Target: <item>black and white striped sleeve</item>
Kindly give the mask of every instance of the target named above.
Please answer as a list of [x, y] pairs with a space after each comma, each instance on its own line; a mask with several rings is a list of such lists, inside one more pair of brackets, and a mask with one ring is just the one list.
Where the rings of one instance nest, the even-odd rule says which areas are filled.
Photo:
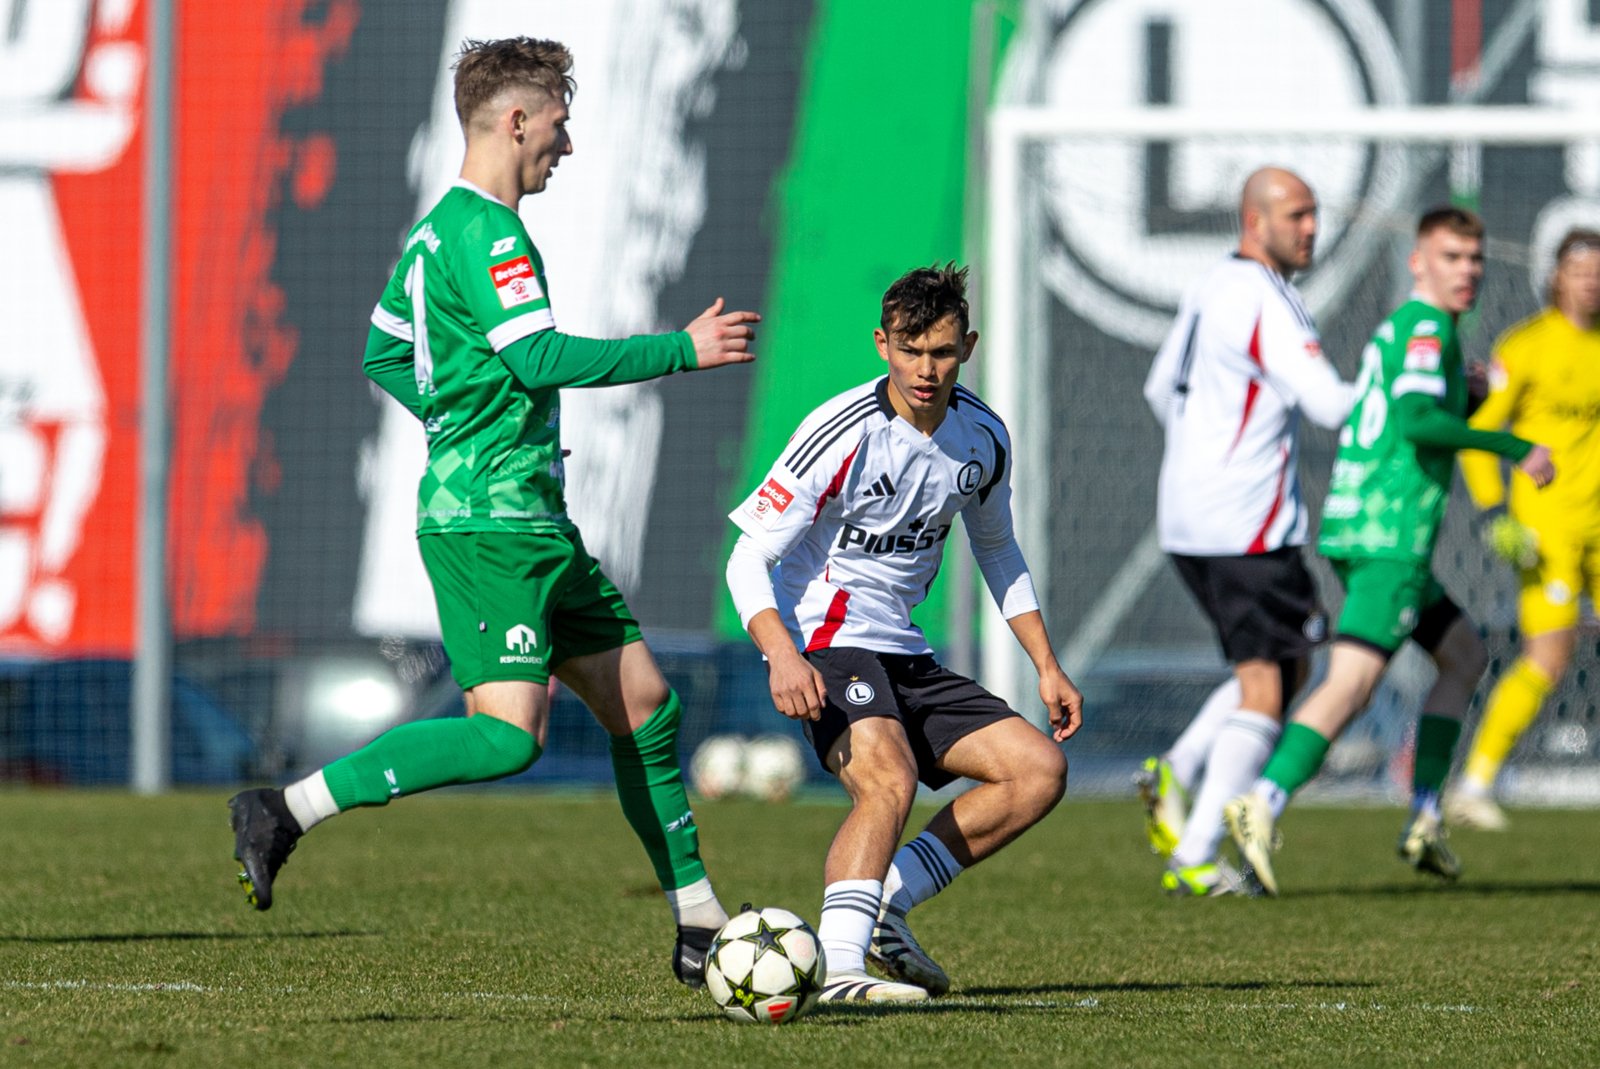
[[802, 539], [830, 501], [838, 496], [868, 425], [877, 417], [878, 407], [874, 393], [857, 389], [825, 403], [803, 421], [762, 483], [730, 514], [730, 519], [763, 550], [780, 559]]

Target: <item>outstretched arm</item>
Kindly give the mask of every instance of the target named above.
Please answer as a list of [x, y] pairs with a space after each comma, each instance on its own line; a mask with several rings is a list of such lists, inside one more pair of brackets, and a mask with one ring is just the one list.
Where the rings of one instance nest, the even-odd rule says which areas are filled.
[[1405, 393], [1397, 399], [1395, 409], [1404, 436], [1413, 443], [1457, 450], [1480, 450], [1509, 458], [1541, 488], [1556, 477], [1548, 449], [1507, 432], [1476, 429], [1463, 420], [1446, 411], [1426, 393]]
[[614, 385], [644, 381], [681, 371], [691, 371], [749, 362], [755, 358], [747, 349], [754, 336], [752, 324], [760, 319], [754, 312], [721, 313], [721, 298], [680, 332], [605, 340], [585, 338], [547, 329], [516, 340], [498, 352], [502, 360], [520, 382], [531, 389]]

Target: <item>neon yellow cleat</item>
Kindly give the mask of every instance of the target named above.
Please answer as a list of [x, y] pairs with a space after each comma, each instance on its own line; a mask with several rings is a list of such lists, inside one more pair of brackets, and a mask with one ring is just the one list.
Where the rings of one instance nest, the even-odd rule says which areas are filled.
[[1146, 814], [1146, 828], [1151, 851], [1164, 858], [1170, 858], [1182, 836], [1186, 822], [1188, 800], [1186, 793], [1173, 775], [1170, 764], [1163, 758], [1153, 756], [1146, 759], [1140, 772], [1135, 774], [1134, 781]]

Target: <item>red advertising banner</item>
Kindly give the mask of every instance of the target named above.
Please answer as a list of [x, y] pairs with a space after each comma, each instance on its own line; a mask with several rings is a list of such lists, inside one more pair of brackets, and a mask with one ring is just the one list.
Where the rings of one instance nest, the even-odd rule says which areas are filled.
[[[0, 270], [0, 315], [10, 337], [0, 346], [0, 655], [125, 655], [133, 645], [140, 359], [142, 123], [146, 84], [145, 10], [140, 0], [55, 0], [24, 5], [0, 51], [0, 214], [8, 228], [8, 255]], [[360, 13], [354, 1], [269, 0], [251, 5], [180, 5], [176, 62], [171, 386], [174, 428], [170, 522], [174, 625], [180, 637], [249, 634], [252, 628], [267, 538], [248, 504], [252, 489], [271, 490], [275, 463], [260, 418], [264, 400], [294, 359], [300, 345], [271, 274], [276, 248], [270, 219], [286, 195], [303, 208], [325, 196], [337, 167], [334, 142], [324, 134], [286, 135], [280, 126], [285, 110], [318, 98], [327, 62], [348, 46]]]

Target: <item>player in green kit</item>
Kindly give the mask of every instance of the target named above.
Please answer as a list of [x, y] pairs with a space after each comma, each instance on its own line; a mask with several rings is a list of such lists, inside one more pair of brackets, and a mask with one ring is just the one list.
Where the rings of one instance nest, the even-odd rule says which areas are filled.
[[581, 698], [608, 733], [622, 810], [646, 849], [679, 927], [672, 968], [681, 982], [702, 984], [705, 950], [726, 916], [705, 873], [677, 756], [680, 701], [662, 677], [621, 594], [586, 551], [565, 507], [559, 388], [614, 384], [749, 361], [755, 313], [722, 313], [720, 299], [682, 332], [600, 341], [557, 333], [543, 264], [515, 209], [522, 196], [539, 193], [572, 144], [566, 128], [573, 84], [569, 51], [556, 42], [517, 38], [465, 44], [455, 66], [455, 105], [467, 142], [460, 178], [408, 235], [397, 267], [372, 316], [364, 365], [367, 374], [422, 421], [430, 453], [419, 487], [418, 546], [434, 589], [452, 674], [465, 692], [467, 717], [408, 722], [287, 788], [247, 790], [229, 801], [242, 882], [257, 910], [271, 907], [273, 880], [300, 836], [330, 815], [446, 785], [493, 780], [523, 771], [541, 755], [549, 714], [548, 682], [552, 673]]
[[1456, 330], [1458, 317], [1475, 305], [1483, 269], [1483, 224], [1472, 212], [1444, 207], [1423, 215], [1410, 261], [1413, 296], [1380, 325], [1366, 349], [1356, 389], [1359, 398], [1343, 430], [1323, 515], [1319, 550], [1330, 561], [1346, 592], [1326, 678], [1296, 711], [1252, 792], [1230, 801], [1224, 812], [1231, 836], [1269, 894], [1278, 892], [1270, 855], [1276, 848], [1276, 823], [1293, 793], [1317, 774], [1333, 741], [1370, 699], [1390, 659], [1408, 637], [1426, 649], [1438, 668], [1438, 678], [1424, 701], [1416, 737], [1412, 812], [1398, 845], [1401, 856], [1416, 869], [1454, 879], [1460, 866], [1445, 842], [1439, 800], [1467, 706], [1488, 659], [1475, 626], [1445, 592], [1432, 573], [1431, 559], [1451, 487], [1456, 451], [1475, 448], [1509, 458], [1541, 488], [1555, 476], [1547, 449], [1507, 433], [1475, 430], [1468, 426], [1469, 391]]

